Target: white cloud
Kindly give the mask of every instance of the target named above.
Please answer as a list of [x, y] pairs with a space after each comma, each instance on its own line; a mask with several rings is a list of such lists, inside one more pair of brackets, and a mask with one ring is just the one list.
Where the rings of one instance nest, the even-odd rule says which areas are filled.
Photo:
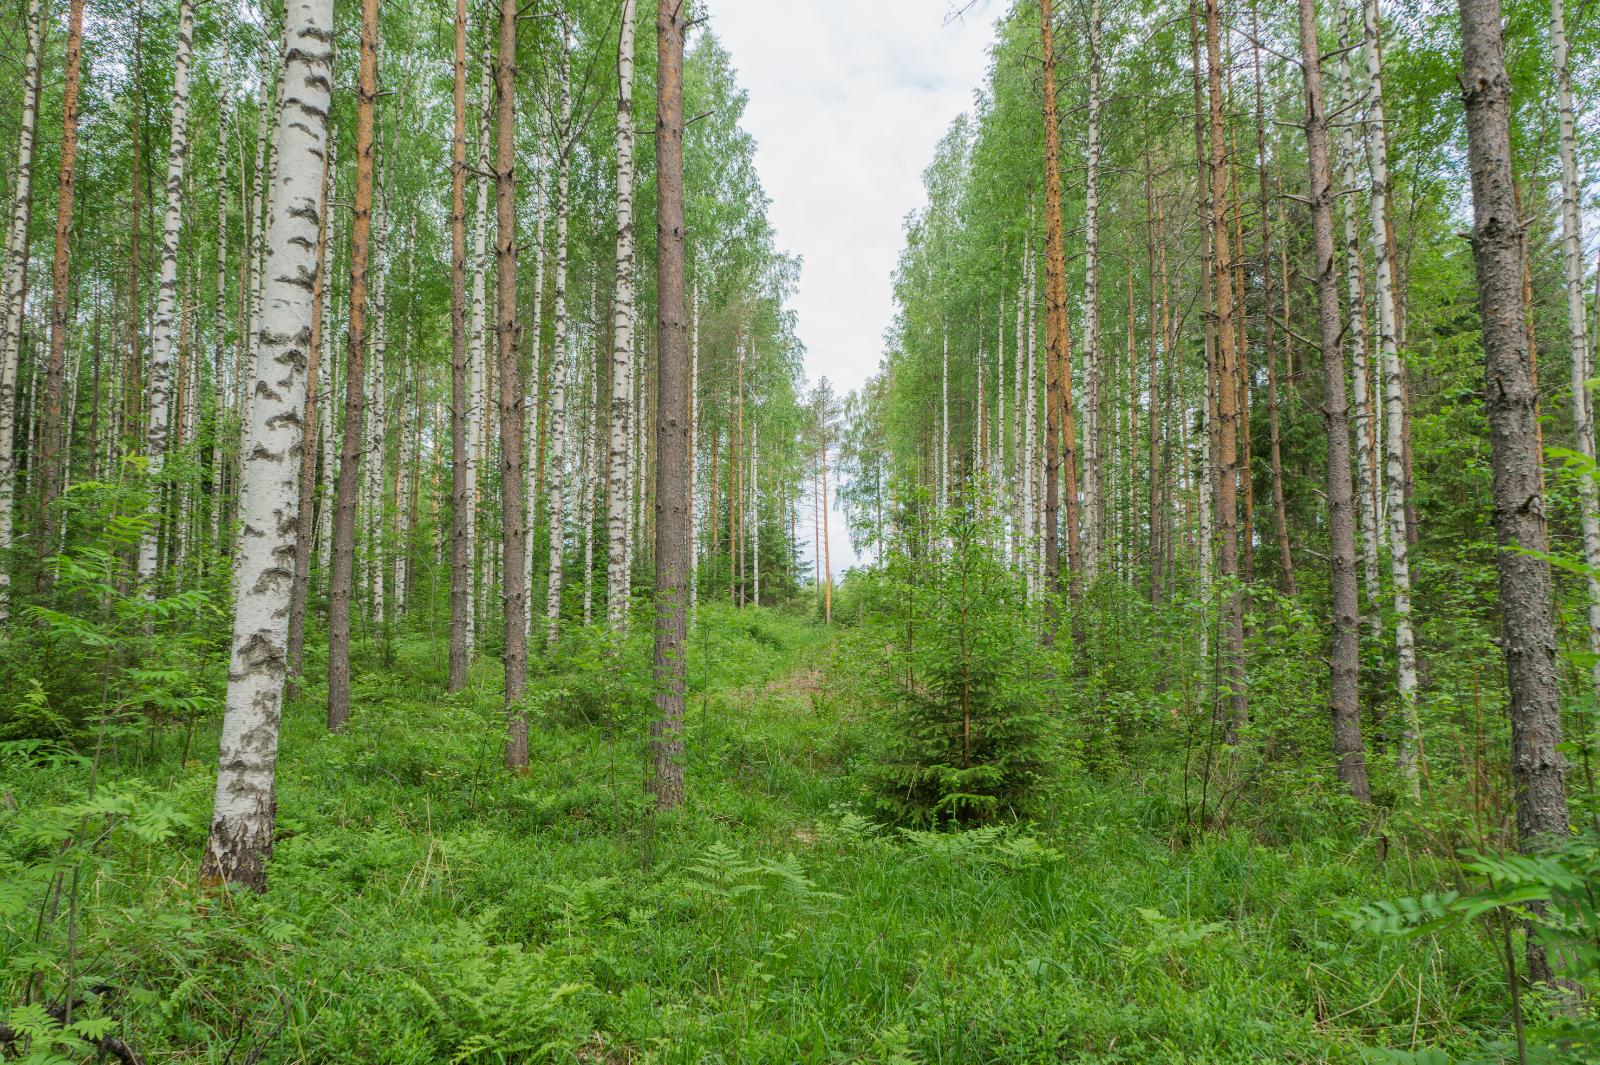
[[[794, 305], [810, 378], [828, 377], [840, 393], [859, 387], [878, 366], [883, 332], [892, 319], [892, 274], [901, 245], [903, 217], [923, 203], [921, 176], [937, 142], [957, 114], [969, 108], [984, 73], [992, 27], [988, 0], [981, 0], [965, 20], [948, 20], [949, 0], [707, 0], [711, 27], [731, 54], [750, 99], [743, 126], [757, 139], [757, 168], [772, 202], [770, 214], [781, 247], [804, 258], [804, 265]], [[854, 560], [837, 514], [831, 544], [836, 570]]]

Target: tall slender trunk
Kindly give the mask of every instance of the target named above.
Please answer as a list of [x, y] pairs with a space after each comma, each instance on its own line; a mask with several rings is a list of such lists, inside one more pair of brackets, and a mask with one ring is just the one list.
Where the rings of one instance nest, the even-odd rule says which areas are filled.
[[570, 156], [575, 138], [571, 138], [572, 100], [568, 66], [572, 44], [570, 30], [564, 28], [558, 77], [560, 81], [560, 111], [556, 134], [557, 168], [555, 201], [556, 231], [552, 356], [550, 397], [548, 508], [549, 544], [546, 615], [547, 644], [552, 646], [558, 641], [564, 576], [566, 477], [564, 469], [567, 431], [566, 380], [569, 367], [571, 324], [568, 317], [567, 298]]
[[1028, 334], [1028, 309], [1031, 298], [1031, 219], [1029, 232], [1025, 233], [1019, 268], [1017, 295], [1014, 369], [1015, 409], [1012, 446], [1015, 484], [1014, 503], [1013, 552], [1018, 564], [1025, 573], [1029, 592], [1033, 593], [1031, 560], [1032, 554], [1031, 530], [1032, 438], [1031, 427], [1035, 402], [1033, 383], [1035, 375], [1034, 347]]
[[[40, 486], [38, 549], [41, 561], [53, 538], [50, 508], [64, 480], [62, 445], [64, 426], [62, 411], [66, 372], [65, 352], [69, 320], [70, 249], [76, 182], [80, 78], [85, 0], [72, 0], [69, 11], [62, 110], [62, 129], [53, 268], [49, 356], [43, 424], [43, 449], [37, 467]], [[47, 575], [42, 564], [38, 570], [42, 579]]]
[[824, 416], [819, 443], [819, 459], [821, 486], [822, 539], [824, 606], [824, 616], [825, 624], [831, 624], [832, 577], [831, 564], [831, 541], [828, 493], [828, 448], [826, 416]]
[[31, 214], [31, 187], [38, 108], [43, 20], [40, 0], [29, 0], [27, 19], [27, 38], [24, 66], [22, 110], [15, 173], [0, 289], [0, 312], [3, 316], [0, 353], [0, 623], [9, 618], [11, 581], [8, 554], [12, 545], [16, 462], [14, 441], [17, 412], [17, 380], [21, 354], [24, 293], [29, 249], [28, 231]]
[[743, 409], [743, 371], [747, 339], [742, 333], [736, 343], [734, 355], [734, 378], [730, 397], [728, 463], [728, 508], [729, 591], [730, 605], [737, 607], [740, 603], [739, 567], [742, 560], [740, 533], [740, 505], [743, 495], [739, 476], [742, 465], [742, 450], [744, 438]]
[[377, 0], [362, 0], [357, 105], [356, 153], [356, 186], [352, 205], [347, 353], [345, 367], [345, 398], [339, 470], [337, 476], [329, 585], [328, 690], [327, 723], [331, 731], [343, 729], [350, 715], [350, 620], [355, 568], [355, 528], [360, 491], [364, 434], [369, 250], [372, 218], [377, 47]]
[[365, 505], [366, 556], [364, 562], [372, 619], [381, 624], [386, 617], [387, 555], [387, 509], [384, 488], [386, 478], [388, 426], [387, 397], [387, 287], [389, 248], [385, 147], [381, 130], [374, 145], [374, 168], [373, 219], [370, 244], [371, 349], [366, 386], [371, 416], [367, 419]]
[[[690, 514], [688, 588], [688, 607], [692, 618], [696, 607], [698, 596], [700, 519], [697, 507], [699, 394], [700, 328], [701, 304], [699, 286], [697, 281], [690, 307], [690, 356], [688, 476], [689, 482]], [[626, 407], [623, 427], [626, 428]], [[714, 487], [715, 477], [710, 479]]]
[[[1274, 280], [1270, 215], [1270, 194], [1261, 54], [1262, 48], [1257, 42], [1252, 49], [1257, 167], [1261, 238], [1260, 264], [1263, 289], [1263, 311], [1264, 351], [1267, 369], [1269, 429], [1269, 449], [1274, 525], [1278, 550], [1279, 590], [1290, 597], [1296, 595], [1294, 567], [1287, 516], [1281, 443], [1275, 321], [1273, 312]], [[1251, 0], [1251, 36], [1260, 40], [1257, 0]], [[1285, 315], [1283, 327], [1288, 329], [1288, 319]]]
[[[608, 571], [607, 576], [607, 619], [612, 628], [622, 628], [626, 622], [630, 585], [626, 569], [628, 446], [628, 415], [632, 391], [631, 368], [633, 342], [635, 246], [633, 213], [634, 171], [633, 86], [636, 12], [634, 0], [622, 0], [618, 53], [618, 85], [616, 107], [616, 274], [613, 304], [610, 415], [607, 480]], [[695, 345], [696, 367], [699, 346]], [[693, 455], [691, 446], [691, 480]]]
[[516, 345], [515, 84], [517, 0], [501, 0], [498, 55], [496, 69], [496, 147], [494, 172], [496, 191], [497, 324], [496, 333], [500, 397], [502, 528], [502, 587], [504, 630], [504, 705], [509, 720], [504, 763], [513, 770], [526, 770], [528, 763], [528, 716], [520, 704], [527, 683], [528, 575], [525, 564], [526, 490], [524, 479], [523, 400]]
[[761, 606], [761, 498], [759, 472], [758, 430], [756, 423], [752, 420], [750, 441], [751, 447], [752, 546], [753, 588], [752, 600], [755, 606]]
[[941, 313], [940, 332], [942, 352], [941, 374], [940, 455], [940, 464], [937, 497], [939, 510], [943, 512], [950, 504], [949, 482], [950, 478], [949, 366], [949, 349], [948, 326]]
[[1164, 332], [1160, 327], [1158, 315], [1158, 268], [1157, 245], [1165, 242], [1165, 232], [1158, 228], [1161, 222], [1159, 200], [1154, 187], [1153, 165], [1147, 135], [1143, 154], [1146, 207], [1146, 253], [1149, 294], [1147, 327], [1148, 335], [1147, 419], [1148, 431], [1149, 598], [1152, 605], [1160, 605], [1164, 599], [1164, 565], [1165, 503], [1162, 492], [1162, 412], [1160, 371], [1163, 353]]
[[1060, 591], [1058, 514], [1064, 494], [1068, 565], [1067, 586], [1075, 603], [1083, 570], [1079, 530], [1077, 449], [1065, 284], [1065, 253], [1062, 223], [1059, 131], [1057, 117], [1052, 0], [1041, 0], [1041, 43], [1044, 59], [1043, 78], [1045, 142], [1046, 281], [1046, 423], [1045, 442], [1044, 571], [1048, 621], [1045, 640], [1053, 638], [1058, 608], [1055, 601]]
[[[1358, 207], [1354, 195], [1357, 186], [1354, 122], [1341, 123], [1340, 152], [1344, 198], [1342, 217], [1349, 326], [1346, 335], [1353, 383], [1356, 481], [1360, 514], [1362, 582], [1367, 602], [1367, 625], [1374, 645], [1381, 639], [1384, 623], [1380, 602], [1379, 556], [1384, 535], [1380, 514], [1380, 494], [1375, 471], [1373, 442], [1380, 426], [1373, 413], [1372, 397], [1369, 389], [1368, 336], [1362, 249], [1359, 234]], [[1349, 64], [1350, 41], [1347, 21], [1341, 19], [1341, 47], [1338, 69], [1338, 85], [1342, 94], [1352, 103], [1357, 95]]]
[[[334, 313], [333, 280], [336, 260], [325, 253], [323, 269], [330, 273], [322, 288], [321, 365], [323, 369], [319, 414], [321, 446], [317, 524], [315, 538], [317, 545], [317, 566], [321, 574], [320, 580], [325, 583], [331, 566], [334, 490], [336, 471], [334, 425], [334, 412], [338, 386], [333, 343], [337, 320]], [[329, 136], [330, 186], [337, 171], [337, 137]]]
[[1084, 526], [1084, 579], [1091, 583], [1098, 577], [1106, 547], [1104, 537], [1107, 508], [1105, 468], [1110, 457], [1106, 452], [1103, 427], [1103, 365], [1100, 304], [1099, 175], [1101, 160], [1101, 1], [1090, 0], [1088, 15], [1088, 91], [1085, 208], [1085, 272], [1083, 341], [1084, 389]]
[[[1011, 543], [1006, 531], [1013, 518], [1012, 487], [1006, 455], [1006, 383], [1005, 344], [1006, 324], [1004, 285], [998, 297], [995, 329], [997, 350], [994, 389], [996, 409], [994, 424], [994, 459], [992, 472], [1000, 515], [998, 524], [1001, 541], [999, 548], [1002, 561], [1009, 562], [1011, 558]], [[880, 463], [874, 462], [874, 469], [880, 468]]]
[[222, 504], [226, 461], [225, 424], [228, 408], [225, 362], [228, 347], [227, 327], [228, 165], [230, 122], [229, 91], [231, 66], [229, 53], [225, 48], [220, 83], [223, 87], [218, 107], [215, 294], [213, 308], [213, 364], [212, 396], [209, 422], [210, 500], [209, 524], [213, 554], [219, 562], [226, 551], [226, 507]]
[[324, 295], [330, 282], [327, 269], [327, 250], [330, 217], [327, 208], [331, 193], [333, 146], [331, 137], [322, 162], [316, 257], [317, 272], [314, 286], [302, 421], [304, 439], [299, 462], [298, 502], [293, 574], [289, 607], [287, 666], [287, 691], [290, 698], [296, 697], [298, 681], [302, 671], [305, 621], [314, 538], [314, 528], [318, 414], [323, 333], [331, 325], [324, 318]]
[[189, 99], [188, 67], [192, 50], [193, 0], [180, 0], [174, 75], [164, 213], [155, 316], [152, 331], [148, 387], [148, 420], [146, 430], [146, 472], [151, 486], [150, 523], [142, 536], [138, 558], [138, 580], [147, 586], [156, 573], [161, 516], [161, 481], [168, 441], [168, 424], [177, 295], [177, 262], [181, 229], [185, 165], [187, 158], [187, 122]]
[[1312, 211], [1320, 335], [1324, 374], [1324, 423], [1327, 439], [1327, 484], [1330, 545], [1329, 555], [1333, 634], [1331, 647], [1329, 702], [1338, 775], [1358, 801], [1371, 801], [1359, 713], [1359, 620], [1355, 570], [1355, 519], [1353, 507], [1348, 404], [1346, 398], [1344, 361], [1339, 357], [1341, 325], [1337, 287], [1332, 210], [1332, 187], [1315, 0], [1299, 0], [1299, 22], [1303, 72], [1308, 100], [1307, 123], [1309, 198]]
[[[471, 366], [471, 403], [469, 409], [469, 451], [467, 461], [467, 490], [474, 519], [468, 526], [468, 554], [472, 562], [473, 574], [467, 585], [468, 605], [466, 639], [469, 659], [475, 649], [478, 612], [485, 600], [477, 595], [478, 537], [476, 509], [480, 493], [479, 482], [480, 463], [487, 461], [490, 436], [488, 431], [491, 412], [489, 393], [492, 376], [488, 369], [486, 291], [489, 262], [487, 247], [489, 207], [493, 189], [483, 177], [489, 170], [490, 115], [493, 96], [493, 68], [489, 36], [486, 32], [481, 57], [479, 138], [477, 156], [479, 175], [471, 251], [472, 287], [469, 332], [469, 354]], [[532, 338], [535, 357], [539, 348], [539, 337], [536, 329]], [[535, 307], [539, 303], [536, 284]]]
[[[1463, 76], [1474, 221], [1471, 238], [1485, 353], [1485, 405], [1491, 431], [1493, 513], [1498, 545], [1499, 607], [1509, 680], [1513, 778], [1519, 842], [1524, 850], [1537, 850], [1563, 841], [1569, 830], [1558, 698], [1559, 680], [1538, 427], [1537, 395], [1527, 357], [1528, 336], [1520, 281], [1525, 237], [1514, 199], [1510, 128], [1510, 84], [1505, 65], [1500, 0], [1459, 0], [1463, 46]], [[1529, 975], [1547, 980], [1549, 968], [1541, 946], [1529, 936]]]
[[[1201, 430], [1197, 478], [1198, 541], [1196, 549], [1199, 588], [1202, 599], [1209, 603], [1213, 580], [1216, 471], [1214, 465], [1216, 450], [1213, 442], [1216, 434], [1214, 368], [1217, 357], [1217, 320], [1211, 312], [1213, 301], [1213, 252], [1210, 161], [1206, 148], [1207, 115], [1205, 75], [1201, 59], [1198, 2], [1190, 0], [1189, 11], [1195, 153], [1197, 174], [1196, 191], [1199, 220], [1199, 268], [1203, 325], [1203, 387], [1200, 402]], [[1211, 625], [1200, 625], [1200, 658], [1208, 658]]]
[[680, 0], [659, 0], [657, 22], [658, 62], [656, 144], [657, 174], [657, 285], [658, 324], [655, 629], [653, 671], [657, 717], [651, 724], [652, 788], [658, 809], [676, 808], [684, 802], [683, 729], [685, 677], [686, 602], [684, 584], [688, 566], [687, 389], [688, 370], [685, 310], [685, 230], [683, 170], [683, 57], [687, 10]]
[[1567, 302], [1569, 352], [1575, 449], [1587, 460], [1578, 477], [1583, 549], [1587, 567], [1587, 617], [1590, 652], [1597, 656], [1591, 668], [1591, 683], [1600, 688], [1600, 509], [1594, 477], [1587, 467], [1593, 463], [1595, 452], [1592, 403], [1586, 384], [1589, 376], [1589, 344], [1583, 286], [1581, 197], [1576, 158], [1576, 140], [1570, 52], [1565, 25], [1564, 0], [1551, 0], [1551, 34], [1557, 83], [1563, 260]]
[[474, 441], [469, 439], [468, 410], [471, 403], [466, 330], [466, 247], [465, 218], [466, 146], [466, 0], [456, 0], [454, 20], [452, 169], [450, 218], [452, 258], [451, 283], [451, 417], [452, 519], [450, 565], [450, 622], [448, 691], [458, 691], [466, 686], [471, 651], [469, 634], [472, 620], [472, 536], [475, 510], [471, 483], [470, 456]]
[[1398, 346], [1396, 306], [1389, 232], [1387, 137], [1384, 115], [1378, 0], [1363, 0], [1364, 51], [1368, 78], [1367, 142], [1372, 181], [1370, 208], [1381, 358], [1385, 385], [1386, 430], [1385, 471], [1389, 517], [1390, 562], [1397, 651], [1397, 681], [1402, 727], [1398, 754], [1400, 771], [1413, 798], [1420, 796], [1419, 758], [1421, 751], [1420, 719], [1417, 704], [1418, 679], [1411, 613], [1411, 596], [1406, 508], [1404, 397]]
[[275, 817], [275, 769], [286, 662], [286, 632], [298, 504], [299, 452], [304, 443], [300, 412], [304, 399], [315, 286], [318, 275], [317, 238], [332, 75], [332, 0], [289, 0], [286, 8], [283, 106], [279, 118], [280, 162], [267, 235], [268, 257], [257, 362], [264, 387], [255, 391], [250, 411], [252, 448], [242, 464], [239, 553], [230, 665], [213, 815], [200, 871], [201, 883], [234, 882], [259, 891], [265, 888]]
[[524, 539], [524, 568], [529, 584], [529, 626], [531, 634], [532, 577], [534, 570], [534, 515], [544, 494], [546, 481], [545, 464], [550, 434], [545, 428], [549, 418], [546, 405], [550, 391], [542, 387], [543, 377], [541, 373], [543, 296], [546, 264], [545, 245], [546, 223], [545, 184], [546, 178], [544, 162], [536, 152], [535, 163], [540, 169], [534, 183], [534, 239], [533, 288], [535, 295], [530, 301], [531, 307], [529, 333], [535, 338], [530, 355], [530, 376], [526, 387], [528, 396], [525, 417], [528, 426], [525, 465], [525, 509], [527, 533]]
[[1220, 577], [1229, 584], [1224, 592], [1222, 630], [1225, 657], [1222, 673], [1229, 708], [1226, 731], [1228, 740], [1246, 720], [1248, 704], [1244, 650], [1243, 597], [1237, 581], [1240, 576], [1237, 501], [1237, 476], [1240, 411], [1237, 383], [1238, 340], [1236, 327], [1232, 273], [1234, 267], [1227, 213], [1229, 203], [1224, 114], [1221, 73], [1219, 0], [1204, 0], [1209, 105], [1213, 294], [1217, 336], [1214, 372], [1217, 390], [1217, 470], [1214, 488], [1219, 531], [1218, 568]]

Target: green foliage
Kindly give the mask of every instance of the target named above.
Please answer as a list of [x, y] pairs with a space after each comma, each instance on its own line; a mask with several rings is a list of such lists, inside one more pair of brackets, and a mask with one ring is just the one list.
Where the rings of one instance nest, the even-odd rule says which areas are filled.
[[[0, 856], [6, 908], [0, 915], [0, 1000], [15, 1011], [31, 973], [46, 982], [33, 1003], [58, 1001], [66, 976], [66, 902], [34, 934], [53, 869], [79, 868], [77, 1021], [102, 1019], [149, 1060], [186, 1057], [279, 1061], [813, 1061], [1362, 1062], [1362, 1045], [1408, 1046], [1414, 1024], [1457, 1059], [1503, 1032], [1506, 996], [1478, 934], [1466, 927], [1440, 929], [1425, 952], [1356, 930], [1340, 916], [1371, 899], [1445, 890], [1445, 872], [1423, 852], [1382, 866], [1339, 819], [1283, 823], [1267, 848], [1237, 829], [1173, 849], [1166, 814], [1178, 807], [1179, 780], [1103, 769], [1094, 780], [1062, 773], [1038, 824], [994, 818], [965, 831], [883, 827], [860, 789], [884, 716], [855, 698], [877, 687], [858, 654], [889, 636], [868, 613], [837, 656], [823, 627], [781, 612], [702, 603], [689, 641], [689, 807], [645, 830], [641, 735], [636, 728], [550, 702], [536, 718], [533, 768], [524, 779], [501, 770], [498, 662], [478, 662], [463, 693], [439, 699], [441, 643], [398, 637], [393, 671], [359, 675], [351, 727], [329, 737], [315, 698], [285, 707], [278, 835], [268, 896], [206, 897], [190, 886], [211, 801], [212, 773], [158, 742], [155, 756], [107, 759], [94, 803], [84, 800], [89, 765], [57, 741], [14, 741], [1, 749]], [[612, 651], [575, 633], [568, 653], [541, 667], [573, 690], [595, 684]], [[859, 595], [892, 604], [901, 592], [863, 576]], [[215, 721], [200, 721], [196, 749], [214, 743]], [[59, 841], [86, 816], [89, 828], [64, 852]], [[60, 1046], [67, 1061], [86, 1061], [91, 1053]]]
[[[1462, 870], [1474, 881], [1471, 888], [1370, 903], [1354, 914], [1352, 925], [1369, 934], [1410, 940], [1482, 925], [1488, 948], [1508, 962], [1511, 924], [1526, 922], [1567, 989], [1535, 1001], [1535, 1010], [1527, 1029], [1531, 1061], [1600, 1061], [1600, 1024], [1591, 1008], [1566, 998], [1574, 990], [1590, 1001], [1600, 988], [1600, 913], [1596, 900], [1600, 885], [1600, 834], [1591, 829], [1573, 835], [1553, 848], [1534, 854], [1503, 852], [1464, 855]], [[1515, 1048], [1503, 1039], [1489, 1048], [1504, 1055]], [[1433, 1060], [1422, 1058], [1377, 1058], [1391, 1061]], [[1500, 1060], [1493, 1056], [1469, 1060]]]
[[137, 731], [147, 725], [184, 724], [185, 745], [194, 725], [220, 709], [221, 614], [214, 591], [205, 586], [169, 591], [134, 587], [131, 558], [148, 523], [143, 511], [143, 493], [124, 484], [85, 482], [72, 486], [60, 504], [99, 531], [93, 538], [80, 537], [44, 561], [51, 577], [49, 594], [29, 600], [21, 611], [24, 623], [0, 629], [0, 685], [16, 695], [0, 701], [0, 740], [45, 738], [80, 742], [93, 734], [102, 715], [115, 718], [121, 732]]
[[877, 594], [896, 604], [878, 623], [863, 628], [853, 642], [860, 667], [870, 671], [875, 728], [874, 747], [863, 772], [878, 809], [894, 820], [923, 825], [970, 824], [1027, 812], [1055, 756], [1055, 728], [1046, 710], [1045, 659], [1037, 652], [1036, 617], [1027, 607], [1018, 577], [996, 554], [999, 525], [952, 508], [923, 542], [892, 547]]

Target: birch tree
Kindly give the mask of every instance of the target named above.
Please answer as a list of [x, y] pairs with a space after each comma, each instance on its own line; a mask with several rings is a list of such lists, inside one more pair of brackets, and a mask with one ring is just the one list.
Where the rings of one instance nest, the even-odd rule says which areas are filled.
[[[1384, 535], [1379, 513], [1379, 490], [1374, 473], [1373, 439], [1378, 427], [1369, 393], [1368, 334], [1357, 199], [1352, 195], [1357, 188], [1354, 123], [1341, 123], [1340, 150], [1344, 191], [1342, 217], [1348, 324], [1346, 336], [1355, 412], [1354, 419], [1356, 484], [1359, 503], [1362, 576], [1367, 603], [1367, 622], [1374, 644], [1381, 638], [1384, 624], [1380, 603], [1379, 554]], [[1356, 93], [1350, 70], [1348, 24], [1341, 19], [1341, 46], [1338, 67], [1338, 85], [1353, 102]]]
[[1298, 0], [1302, 68], [1307, 100], [1306, 128], [1309, 187], [1313, 225], [1319, 333], [1323, 354], [1324, 388], [1323, 418], [1327, 436], [1327, 478], [1330, 582], [1332, 597], [1329, 702], [1339, 777], [1358, 801], [1369, 802], [1371, 798], [1360, 727], [1359, 684], [1359, 619], [1355, 572], [1355, 525], [1344, 361], [1339, 357], [1341, 326], [1337, 286], [1332, 209], [1333, 196], [1315, 0]]
[[451, 281], [451, 437], [452, 501], [449, 690], [458, 691], [466, 686], [470, 652], [472, 561], [472, 532], [474, 512], [469, 454], [472, 446], [468, 424], [470, 376], [467, 351], [465, 198], [466, 168], [466, 0], [456, 0], [454, 19], [453, 107], [452, 168], [450, 217], [452, 260]]
[[[635, 247], [633, 226], [634, 142], [632, 93], [634, 68], [635, 0], [622, 0], [618, 53], [618, 83], [616, 105], [616, 274], [613, 307], [607, 485], [608, 568], [607, 575], [607, 622], [615, 629], [626, 623], [630, 584], [626, 567], [628, 447], [628, 415], [632, 394], [631, 367], [633, 343]], [[691, 568], [693, 555], [691, 530]]]
[[188, 66], [192, 49], [193, 0], [180, 0], [179, 6], [165, 200], [157, 298], [151, 345], [146, 442], [146, 472], [152, 486], [149, 509], [150, 521], [141, 540], [138, 563], [138, 579], [146, 585], [155, 575], [162, 508], [161, 476], [168, 442], [168, 418], [177, 306], [178, 246], [182, 219], [189, 99]]
[[566, 477], [564, 469], [568, 413], [566, 407], [566, 379], [569, 363], [569, 334], [567, 278], [570, 195], [572, 97], [568, 68], [572, 43], [570, 29], [564, 23], [558, 72], [560, 100], [557, 139], [555, 204], [556, 236], [550, 400], [548, 503], [549, 549], [546, 614], [546, 643], [553, 646], [558, 640], [564, 573]]
[[0, 312], [3, 316], [3, 332], [0, 336], [0, 622], [8, 621], [11, 604], [11, 572], [7, 557], [12, 546], [16, 468], [15, 431], [18, 411], [17, 386], [23, 317], [23, 297], [29, 253], [28, 225], [31, 214], [31, 189], [35, 135], [37, 127], [43, 17], [40, 0], [29, 0], [23, 69], [22, 106], [14, 180], [0, 287]]
[[1387, 141], [1384, 112], [1379, 14], [1377, 0], [1363, 0], [1363, 47], [1368, 79], [1366, 135], [1371, 176], [1370, 220], [1381, 357], [1385, 394], [1385, 475], [1389, 524], [1388, 534], [1397, 656], [1397, 685], [1403, 727], [1397, 753], [1401, 773], [1413, 798], [1420, 797], [1420, 720], [1417, 704], [1417, 668], [1411, 614], [1411, 588], [1406, 520], [1406, 482], [1404, 449], [1404, 394], [1399, 353], [1393, 261], [1390, 256]]
[[1085, 183], [1085, 278], [1083, 316], [1083, 359], [1085, 382], [1083, 453], [1084, 457], [1084, 579], [1089, 582], [1096, 580], [1103, 553], [1105, 469], [1107, 455], [1103, 456], [1100, 287], [1099, 208], [1099, 185], [1101, 158], [1101, 0], [1090, 0], [1088, 31], [1088, 123]]
[[1592, 469], [1595, 453], [1592, 401], [1588, 391], [1589, 343], [1584, 295], [1584, 267], [1582, 245], [1581, 189], [1578, 176], [1575, 121], [1569, 41], [1566, 30], [1564, 0], [1551, 0], [1551, 37], [1557, 85], [1558, 138], [1561, 184], [1562, 249], [1568, 326], [1569, 359], [1575, 448], [1583, 460], [1578, 473], [1580, 516], [1588, 598], [1587, 611], [1589, 650], [1597, 656], [1591, 667], [1591, 682], [1600, 689], [1600, 505]]
[[309, 357], [313, 291], [318, 278], [317, 229], [320, 224], [320, 191], [332, 78], [332, 0], [287, 0], [285, 14], [284, 101], [278, 117], [280, 157], [267, 233], [268, 252], [257, 353], [258, 384], [250, 404], [250, 450], [242, 461], [240, 495], [241, 525], [230, 664], [214, 809], [199, 875], [203, 883], [236, 883], [259, 891], [265, 888], [275, 820], [275, 771], [286, 660], [286, 632], [298, 504], [298, 461], [304, 430], [300, 417], [306, 383], [303, 368]]
[[478, 539], [476, 508], [479, 496], [479, 470], [487, 449], [490, 412], [488, 391], [491, 375], [488, 365], [487, 341], [488, 337], [486, 288], [489, 267], [488, 242], [489, 207], [493, 192], [490, 182], [482, 177], [490, 172], [490, 119], [494, 94], [493, 62], [490, 50], [490, 34], [486, 33], [482, 52], [479, 97], [480, 112], [477, 165], [479, 171], [470, 263], [472, 271], [471, 314], [469, 325], [469, 355], [471, 371], [471, 401], [468, 412], [468, 452], [466, 472], [469, 504], [474, 510], [474, 521], [468, 524], [468, 554], [473, 566], [473, 579], [467, 585], [468, 602], [466, 639], [467, 655], [471, 655], [475, 646], [479, 598], [477, 594], [477, 565]]

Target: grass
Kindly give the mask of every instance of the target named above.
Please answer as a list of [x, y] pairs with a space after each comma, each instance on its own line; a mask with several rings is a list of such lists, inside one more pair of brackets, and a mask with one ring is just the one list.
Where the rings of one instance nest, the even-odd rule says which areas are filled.
[[[1041, 822], [950, 834], [900, 832], [868, 821], [853, 768], [868, 734], [861, 710], [838, 697], [832, 639], [814, 623], [765, 610], [741, 614], [705, 607], [690, 659], [689, 808], [654, 818], [643, 800], [643, 758], [633, 717], [574, 719], [557, 697], [535, 722], [532, 773], [519, 779], [500, 770], [497, 664], [480, 662], [468, 693], [443, 698], [441, 643], [398, 641], [390, 670], [365, 669], [348, 733], [326, 735], [316, 689], [286, 712], [280, 766], [278, 841], [266, 898], [205, 896], [192, 888], [212, 793], [210, 757], [177, 766], [177, 737], [125, 747], [107, 766], [102, 789], [172, 813], [175, 832], [108, 836], [76, 921], [76, 976], [107, 989], [94, 1003], [151, 1062], [1098, 1062], [1359, 1062], [1366, 1046], [1467, 1048], [1504, 1028], [1507, 1006], [1492, 955], [1471, 933], [1400, 943], [1353, 932], [1346, 914], [1364, 901], [1433, 889], [1442, 875], [1423, 859], [1380, 861], [1363, 835], [1334, 825], [1264, 846], [1242, 830], [1180, 848], [1171, 843], [1163, 776], [1061, 777]], [[47, 861], [50, 850], [22, 828], [31, 815], [82, 796], [84, 767], [34, 761], [1, 767], [0, 874]], [[43, 946], [33, 947], [40, 891], [0, 918], [5, 1002], [20, 1003], [28, 972], [38, 970], [47, 993], [64, 985], [66, 919], [61, 905]]]

